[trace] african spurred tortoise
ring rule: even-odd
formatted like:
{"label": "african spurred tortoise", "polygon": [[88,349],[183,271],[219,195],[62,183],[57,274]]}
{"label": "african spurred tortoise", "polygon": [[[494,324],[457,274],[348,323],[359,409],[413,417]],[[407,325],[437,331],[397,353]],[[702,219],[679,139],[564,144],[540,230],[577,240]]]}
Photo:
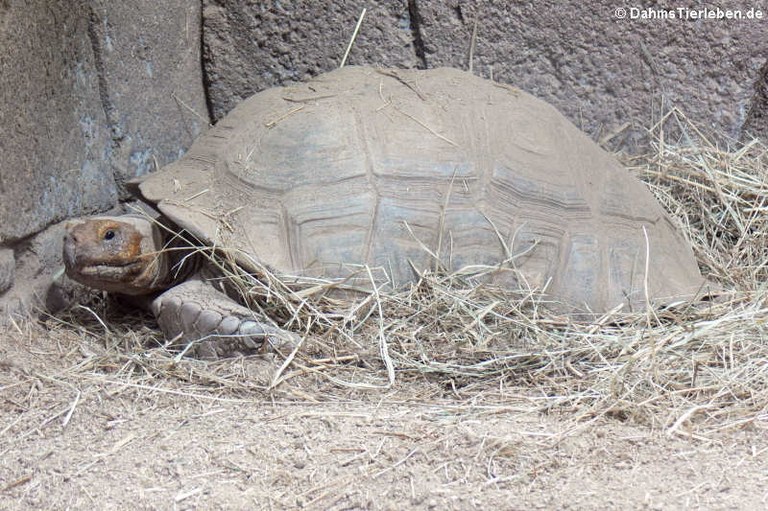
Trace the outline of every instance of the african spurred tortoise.
{"label": "african spurred tortoise", "polygon": [[[368,279],[365,267],[381,268],[394,287],[414,280],[420,271],[435,267],[437,259],[447,271],[473,265],[498,266],[485,282],[540,290],[562,310],[600,313],[624,302],[628,311],[663,298],[693,294],[703,281],[691,251],[647,188],[550,105],[514,88],[453,69],[395,70],[347,67],[297,85],[267,90],[252,96],[194,142],[187,155],[140,182],[140,198],[160,211],[176,230],[184,229],[200,242],[229,253],[246,270],[262,265],[282,274]],[[163,248],[169,235],[149,219],[131,215],[123,217],[96,217],[73,223],[64,242],[68,276],[90,286],[126,294],[158,294],[151,305],[166,336],[199,342],[198,352],[209,357],[260,346],[266,336],[281,334],[263,318],[179,267],[179,258]]]}

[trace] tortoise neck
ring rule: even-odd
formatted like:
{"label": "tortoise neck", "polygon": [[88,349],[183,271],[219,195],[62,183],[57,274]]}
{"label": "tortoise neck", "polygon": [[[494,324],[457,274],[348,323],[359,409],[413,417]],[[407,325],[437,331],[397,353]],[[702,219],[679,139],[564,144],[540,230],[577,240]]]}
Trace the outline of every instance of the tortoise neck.
{"label": "tortoise neck", "polygon": [[205,255],[199,249],[200,245],[190,233],[160,220],[157,229],[162,237],[163,241],[162,249],[163,263],[165,267],[161,278],[155,287],[163,289],[171,287],[187,279],[200,270]]}

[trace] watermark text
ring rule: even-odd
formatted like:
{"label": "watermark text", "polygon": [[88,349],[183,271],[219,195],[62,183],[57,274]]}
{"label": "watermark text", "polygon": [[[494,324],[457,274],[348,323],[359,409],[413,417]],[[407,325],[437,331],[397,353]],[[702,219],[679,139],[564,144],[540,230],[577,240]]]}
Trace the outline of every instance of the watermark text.
{"label": "watermark text", "polygon": [[768,13],[758,8],[732,9],[717,7],[702,7],[698,8],[680,7],[672,8],[644,7],[617,7],[614,12],[615,17],[619,19],[642,20],[755,20],[768,19]]}

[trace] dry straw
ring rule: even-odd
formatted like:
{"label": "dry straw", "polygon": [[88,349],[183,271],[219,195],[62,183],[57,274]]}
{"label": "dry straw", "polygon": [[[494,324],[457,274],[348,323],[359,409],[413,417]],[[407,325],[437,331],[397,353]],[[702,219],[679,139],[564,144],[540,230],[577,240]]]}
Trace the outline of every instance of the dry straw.
{"label": "dry straw", "polygon": [[[456,395],[489,406],[505,406],[511,393],[524,398],[530,410],[562,413],[583,425],[606,416],[645,423],[671,434],[710,439],[718,432],[765,422],[768,417],[768,315],[765,299],[768,255],[768,178],[765,147],[755,141],[728,151],[711,142],[677,110],[670,111],[652,130],[654,152],[626,161],[631,171],[646,182],[693,245],[703,271],[727,292],[715,300],[686,303],[639,313],[610,312],[595,322],[577,322],[549,313],[531,289],[514,293],[474,284],[470,273],[427,273],[408,290],[357,293],[350,282],[340,284],[273,274],[260,267],[258,280],[223,257],[214,257],[229,281],[255,309],[305,338],[300,349],[271,365],[270,374],[262,381],[246,371],[247,359],[213,363],[175,358],[171,345],[146,341],[158,336],[144,327],[120,335],[94,326],[95,331],[81,341],[107,347],[77,367],[91,378],[105,378],[141,392],[161,391],[192,395],[216,395],[216,399],[238,399],[270,388],[309,400],[331,399],[332,395],[379,388],[422,389],[420,400]],[[159,378],[178,382],[172,392]]]}

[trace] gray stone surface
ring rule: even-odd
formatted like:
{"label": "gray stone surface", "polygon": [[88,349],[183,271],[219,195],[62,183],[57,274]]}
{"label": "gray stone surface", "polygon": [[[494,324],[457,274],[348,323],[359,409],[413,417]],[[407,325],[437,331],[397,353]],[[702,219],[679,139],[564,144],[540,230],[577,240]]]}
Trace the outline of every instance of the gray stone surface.
{"label": "gray stone surface", "polygon": [[177,159],[209,123],[200,60],[201,3],[176,0],[110,2],[106,0],[67,1],[61,0],[34,0],[27,2],[0,0],[0,123],[4,128],[0,143],[0,248],[15,251],[15,285],[0,296],[0,309],[16,310],[36,296],[44,302],[51,276],[61,263],[61,227],[42,230],[62,219],[113,208],[119,199],[126,196],[123,182]]}
{"label": "gray stone surface", "polygon": [[118,183],[179,158],[208,122],[200,63],[200,6],[183,0],[111,2],[106,1],[80,2],[37,0],[29,2],[0,3],[0,124],[6,128],[0,142],[3,159],[0,174],[0,244],[23,238],[58,220],[111,207],[117,201]]}
{"label": "gray stone surface", "polygon": [[[481,0],[476,2],[419,2],[427,65],[433,67],[443,65],[465,67],[475,20],[477,28],[474,69],[487,77],[493,68],[494,78],[517,86],[555,105],[573,121],[598,140],[608,136],[630,123],[614,142],[621,146],[624,141],[630,151],[661,114],[676,106],[703,128],[722,132],[737,139],[748,111],[759,69],[765,62],[768,43],[768,6],[763,5],[763,20],[618,19],[614,11],[621,3],[603,1],[590,3],[546,1],[522,4]],[[760,2],[730,2],[727,7],[744,11],[759,6]]]}
{"label": "gray stone surface", "polygon": [[211,111],[213,119],[220,119],[241,100],[265,88],[303,80],[338,67],[346,50],[363,7],[367,7],[366,15],[347,62],[351,64],[374,64],[379,66],[416,67],[419,63],[415,50],[408,4],[404,2],[382,1],[365,2],[324,0],[305,2],[297,0],[278,1],[246,0],[203,0],[204,63]]}
{"label": "gray stone surface", "polygon": [[0,248],[0,294],[10,288],[14,284],[15,264],[15,259],[13,250],[9,249]]}
{"label": "gray stone surface", "polygon": [[34,0],[28,2],[0,2],[0,124],[3,128],[0,145],[3,160],[0,166],[0,244],[30,235],[56,220],[108,207],[116,200],[115,182],[103,163],[108,154],[110,139],[99,97],[98,81],[88,35],[88,9],[81,2]]}
{"label": "gray stone surface", "polygon": [[99,79],[99,90],[101,102],[111,136],[108,158],[111,171],[118,183],[144,174],[179,158],[209,122],[200,63],[201,5],[187,0],[166,0],[151,2],[136,0],[121,2],[106,0],[91,0],[89,34]]}
{"label": "gray stone surface", "polygon": [[[611,147],[639,150],[647,129],[665,112],[675,105],[704,129],[711,128],[738,138],[751,104],[759,69],[765,63],[768,44],[768,7],[759,2],[730,2],[729,9],[762,8],[763,20],[619,19],[616,15],[617,2],[529,2],[405,0],[397,2],[377,0],[367,3],[370,10],[355,44],[352,62],[378,66],[427,67],[449,66],[468,69],[471,46],[474,73],[510,83],[554,104],[573,121],[598,140],[609,141]],[[352,31],[360,5],[356,2],[259,2],[205,0],[204,33],[211,108],[217,118],[241,98],[276,84],[305,78],[335,67]]]}
{"label": "gray stone surface", "polygon": [[17,244],[15,248],[16,255],[14,268],[15,278],[12,286],[0,295],[0,311],[7,313],[0,316],[0,325],[4,322],[6,314],[25,314],[48,303],[48,295],[52,276],[62,268],[61,257],[64,223],[59,223],[45,229],[36,235],[32,236]]}

